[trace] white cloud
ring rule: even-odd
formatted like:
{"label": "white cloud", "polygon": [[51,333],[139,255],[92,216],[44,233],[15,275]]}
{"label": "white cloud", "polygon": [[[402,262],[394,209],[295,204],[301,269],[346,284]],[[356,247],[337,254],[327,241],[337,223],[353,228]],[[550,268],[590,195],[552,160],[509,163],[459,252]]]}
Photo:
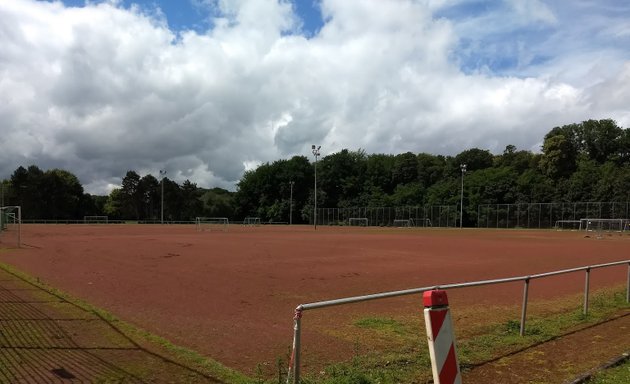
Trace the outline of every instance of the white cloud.
{"label": "white cloud", "polygon": [[[243,171],[264,162],[296,154],[310,155],[310,144],[321,144],[324,154],[345,148],[397,153],[405,151],[453,154],[473,146],[499,151],[509,143],[525,149],[534,148],[550,127],[589,118],[614,118],[626,126],[630,121],[626,100],[630,97],[629,53],[615,38],[628,41],[627,25],[603,32],[611,42],[601,49],[584,41],[576,45],[564,29],[567,15],[541,1],[510,1],[511,8],[483,12],[476,18],[438,17],[434,13],[469,1],[356,0],[323,0],[320,5],[326,22],[317,35],[307,38],[297,33],[301,23],[290,2],[274,0],[217,0],[197,2],[214,21],[214,28],[204,33],[171,31],[159,9],[124,8],[116,1],[68,9],[60,3],[17,0],[0,4],[0,177],[7,177],[18,165],[36,164],[43,168],[61,167],[76,173],[90,192],[105,193],[130,169],[156,175],[159,169],[167,169],[169,177],[181,182],[187,178],[201,186],[234,188]],[[513,29],[509,21],[520,17],[519,26],[540,25],[556,30],[537,49],[526,38],[518,41],[518,71],[498,75],[491,66],[474,71],[464,70],[458,57],[463,39],[470,39],[467,55],[474,57],[477,47],[483,50],[485,39]],[[541,54],[550,56],[542,63],[534,59]],[[496,45],[496,55],[501,56],[504,50]]]}

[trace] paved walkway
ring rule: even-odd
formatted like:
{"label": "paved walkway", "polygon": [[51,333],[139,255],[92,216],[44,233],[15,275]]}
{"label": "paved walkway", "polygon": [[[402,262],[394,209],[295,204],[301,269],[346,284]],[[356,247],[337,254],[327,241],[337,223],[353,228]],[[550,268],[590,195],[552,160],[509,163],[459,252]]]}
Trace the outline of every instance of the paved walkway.
{"label": "paved walkway", "polygon": [[197,370],[186,367],[163,355],[152,352],[153,348],[145,341],[140,345],[100,317],[0,269],[0,383],[167,383],[217,383],[221,382]]}

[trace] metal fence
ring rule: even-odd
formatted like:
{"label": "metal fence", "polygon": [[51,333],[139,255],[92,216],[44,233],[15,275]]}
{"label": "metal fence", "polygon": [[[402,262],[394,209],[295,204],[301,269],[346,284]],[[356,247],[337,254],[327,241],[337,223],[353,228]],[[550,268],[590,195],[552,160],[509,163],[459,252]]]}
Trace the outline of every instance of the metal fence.
{"label": "metal fence", "polygon": [[[336,208],[317,208],[317,225],[349,225],[349,218],[355,218],[367,219],[367,226],[395,226],[395,221],[409,220],[410,226],[421,227],[455,227],[459,226],[459,212],[456,205],[432,205],[428,206],[412,206],[390,207],[358,207]],[[311,225],[313,221],[311,217]]]}
{"label": "metal fence", "polygon": [[293,348],[289,374],[287,378],[287,384],[292,381],[296,384],[300,383],[301,325],[301,321],[304,311],[360,302],[418,294],[435,289],[451,289],[472,287],[507,283],[520,281],[524,282],[522,306],[520,324],[520,336],[525,335],[525,328],[530,284],[532,280],[581,271],[585,271],[585,279],[583,307],[583,314],[587,315],[589,307],[590,270],[627,264],[626,299],[630,303],[630,260],[621,261],[587,266],[531,275],[497,279],[453,284],[449,284],[395,291],[324,301],[298,305],[295,310]]}
{"label": "metal fence", "polygon": [[553,228],[556,222],[560,220],[579,220],[583,218],[616,219],[630,219],[630,202],[558,202],[556,203],[533,203],[511,204],[487,204],[478,206],[477,223],[478,228],[534,228],[538,229]]}

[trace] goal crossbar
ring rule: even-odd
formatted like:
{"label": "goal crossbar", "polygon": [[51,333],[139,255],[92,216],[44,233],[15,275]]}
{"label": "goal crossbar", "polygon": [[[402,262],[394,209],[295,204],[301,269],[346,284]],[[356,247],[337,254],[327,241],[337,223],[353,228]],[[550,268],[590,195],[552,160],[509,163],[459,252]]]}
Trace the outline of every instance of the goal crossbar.
{"label": "goal crossbar", "polygon": [[196,230],[199,231],[210,230],[214,228],[219,228],[225,231],[228,229],[229,221],[227,217],[195,217]]}
{"label": "goal crossbar", "polygon": [[252,226],[257,226],[261,225],[261,221],[260,217],[245,217],[243,223],[243,225]]}
{"label": "goal crossbar", "polygon": [[393,222],[393,226],[396,227],[409,227],[413,226],[414,222],[413,219],[395,219]]}
{"label": "goal crossbar", "polygon": [[589,231],[613,231],[620,232],[624,230],[624,223],[628,220],[624,219],[614,219],[592,218],[581,218],[580,221],[579,229]]}
{"label": "goal crossbar", "polygon": [[108,222],[108,216],[100,215],[94,215],[90,216],[84,216],[84,223],[87,224],[96,224],[103,223],[107,224]]}

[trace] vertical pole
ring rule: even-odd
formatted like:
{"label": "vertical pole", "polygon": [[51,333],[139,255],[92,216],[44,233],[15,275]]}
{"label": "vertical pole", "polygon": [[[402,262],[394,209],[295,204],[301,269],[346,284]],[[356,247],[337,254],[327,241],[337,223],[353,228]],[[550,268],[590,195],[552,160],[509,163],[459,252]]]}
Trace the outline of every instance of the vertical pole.
{"label": "vertical pole", "polygon": [[520,336],[524,336],[525,332],[525,326],[527,309],[528,297],[528,293],[530,278],[526,278],[525,281],[523,295],[523,299],[522,310],[520,328]]}
{"label": "vertical pole", "polygon": [[164,179],[166,174],[166,170],[159,170],[159,173],[162,178],[161,181],[161,224],[164,224]]}
{"label": "vertical pole", "polygon": [[315,155],[314,178],[315,176],[314,185],[314,228],[316,231],[317,227],[317,155]]}
{"label": "vertical pole", "polygon": [[461,185],[460,206],[460,230],[463,226],[463,205],[464,179],[464,175],[466,171],[466,164],[461,164],[460,166],[462,174],[461,177]]}
{"label": "vertical pole", "polygon": [[[291,359],[289,366],[289,371],[287,375],[287,379],[286,383],[289,384],[291,383],[291,375],[294,378],[293,383],[298,384],[300,383],[300,365],[301,333],[301,325],[302,309],[301,305],[296,308],[294,316],[294,332],[293,349]],[[292,375],[291,370],[294,370]]]}
{"label": "vertical pole", "polygon": [[630,264],[629,262],[628,267],[627,286],[626,299],[629,304],[630,302]]}
{"label": "vertical pole", "polygon": [[18,248],[21,248],[21,226],[22,222],[21,215],[21,206],[18,206],[18,235],[17,233],[18,239]]}
{"label": "vertical pole", "polygon": [[589,267],[584,271],[586,272],[585,277],[584,301],[583,312],[585,316],[588,314],[589,300],[589,289],[590,271],[590,267]]}
{"label": "vertical pole", "polygon": [[293,201],[292,194],[293,196],[293,191],[294,181],[290,181],[290,215],[289,224],[292,225],[292,213]]}
{"label": "vertical pole", "polygon": [[499,207],[500,207],[498,203],[496,206],[496,229],[500,228],[499,227]]}
{"label": "vertical pole", "polygon": [[478,209],[477,222],[477,226],[478,228],[482,227],[480,225],[480,213],[481,205],[478,205]]}

